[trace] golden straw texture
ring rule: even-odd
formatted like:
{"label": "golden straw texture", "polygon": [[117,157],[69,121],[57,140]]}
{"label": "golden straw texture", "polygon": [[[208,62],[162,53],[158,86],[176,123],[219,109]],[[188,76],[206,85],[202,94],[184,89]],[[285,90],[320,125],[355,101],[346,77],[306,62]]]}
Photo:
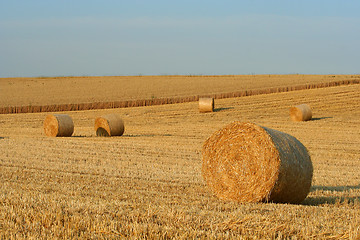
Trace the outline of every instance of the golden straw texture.
{"label": "golden straw texture", "polygon": [[290,117],[292,121],[306,121],[311,120],[312,116],[312,112],[310,107],[306,104],[301,104],[294,107],[290,108]]}
{"label": "golden straw texture", "polygon": [[202,173],[204,180],[217,197],[224,200],[229,200],[239,202],[265,202],[298,203],[302,202],[306,197],[310,189],[313,171],[311,160],[306,148],[294,137],[282,132],[264,127],[251,123],[234,122],[216,132],[206,140],[203,146],[202,153]]}
{"label": "golden straw texture", "polygon": [[[180,103],[198,101],[199,97],[197,96],[189,96],[185,97],[168,97],[143,100],[130,100],[116,101],[104,102],[82,103],[65,104],[21,106],[14,106],[0,107],[0,114],[18,113],[43,112],[73,111],[114,108],[121,108],[156,105]],[[360,84],[360,79],[352,79],[350,80],[345,80],[312,84],[307,84],[294,86],[265,88],[266,89],[246,90],[242,90],[242,91],[214,94],[214,99],[218,99],[240,97],[283,92],[295,91],[307,89],[312,89],[346,85],[353,84]]]}
{"label": "golden straw texture", "polygon": [[199,98],[199,112],[203,113],[208,112],[213,112],[214,110],[214,98]]}
{"label": "golden straw texture", "polygon": [[44,123],[44,131],[47,136],[56,137],[69,137],[73,134],[74,128],[73,120],[72,119],[69,115],[65,114],[52,114],[54,115],[49,115],[45,118]]}
{"label": "golden straw texture", "polygon": [[95,121],[95,127],[96,135],[99,136],[119,136],[123,135],[124,131],[124,123],[120,116],[116,114],[109,114],[96,118]]}

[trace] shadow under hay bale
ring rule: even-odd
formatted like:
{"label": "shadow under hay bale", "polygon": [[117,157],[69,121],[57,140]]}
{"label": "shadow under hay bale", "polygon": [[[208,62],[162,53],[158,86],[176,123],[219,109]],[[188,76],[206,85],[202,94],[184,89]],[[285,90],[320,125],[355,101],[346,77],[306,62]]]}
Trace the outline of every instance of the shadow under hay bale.
{"label": "shadow under hay bale", "polygon": [[202,153],[202,173],[204,180],[217,197],[224,200],[229,200],[239,202],[267,202],[290,203],[300,203],[305,199],[310,190],[313,172],[313,168],[311,160],[306,148],[294,137],[282,132],[257,125],[253,123],[249,123],[233,122],[215,133],[207,139],[203,146]]}
{"label": "shadow under hay bale", "polygon": [[290,108],[290,117],[292,121],[308,121],[312,119],[312,111],[310,107],[306,104],[301,104]]}
{"label": "shadow under hay bale", "polygon": [[[315,206],[319,206],[325,204],[339,204],[343,203],[348,204],[357,204],[360,200],[360,196],[356,196],[350,197],[339,196],[339,192],[342,195],[346,195],[346,192],[352,192],[352,191],[360,189],[360,185],[353,185],[351,186],[312,186],[311,188],[311,192],[315,192],[319,191],[322,192],[322,191],[327,192],[325,196],[324,195],[320,196],[310,196],[302,203],[305,205]],[[329,194],[330,191],[330,196]]]}
{"label": "shadow under hay bale", "polygon": [[334,118],[332,117],[320,117],[316,118],[311,118],[311,121],[316,121],[321,120]]}
{"label": "shadow under hay bale", "polygon": [[234,109],[234,107],[223,107],[221,108],[214,108],[214,112],[218,112],[227,110]]}
{"label": "shadow under hay bale", "polygon": [[44,131],[47,136],[56,137],[69,137],[73,134],[74,128],[74,124],[72,119],[69,115],[65,114],[52,114],[54,115],[49,115],[45,118],[43,126],[44,126]]}
{"label": "shadow under hay bale", "polygon": [[214,98],[199,98],[199,111],[200,113],[213,112],[214,110]]}
{"label": "shadow under hay bale", "polygon": [[109,137],[112,136],[119,136],[123,135],[124,131],[124,123],[120,116],[116,114],[109,114],[96,118],[95,121],[95,127],[96,135],[99,136]]}

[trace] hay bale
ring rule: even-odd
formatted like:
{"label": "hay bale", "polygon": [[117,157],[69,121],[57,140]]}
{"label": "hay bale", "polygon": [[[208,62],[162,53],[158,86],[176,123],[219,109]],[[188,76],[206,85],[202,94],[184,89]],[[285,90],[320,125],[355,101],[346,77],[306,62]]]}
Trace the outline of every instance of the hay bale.
{"label": "hay bale", "polygon": [[54,114],[52,115],[47,115],[47,116],[44,121],[44,129],[45,133],[47,136],[56,137],[69,137],[73,134],[74,128],[74,124],[72,119],[69,115],[65,114]]}
{"label": "hay bale", "polygon": [[313,168],[311,160],[306,148],[294,137],[282,132],[257,125],[253,123],[249,123],[233,122],[215,133],[207,139],[203,146],[202,153],[202,173],[204,180],[217,197],[224,200],[229,200],[239,202],[268,202],[291,203],[299,203],[303,201],[309,192],[311,185],[313,172]]}
{"label": "hay bale", "polygon": [[214,98],[199,98],[199,112],[202,113],[209,112],[213,112],[214,110]]}
{"label": "hay bale", "polygon": [[95,121],[95,127],[96,135],[99,136],[119,136],[123,135],[124,131],[124,123],[120,116],[116,114],[109,114],[96,118]]}
{"label": "hay bale", "polygon": [[290,117],[292,121],[306,121],[311,120],[312,116],[312,112],[310,107],[306,104],[301,104],[290,108]]}

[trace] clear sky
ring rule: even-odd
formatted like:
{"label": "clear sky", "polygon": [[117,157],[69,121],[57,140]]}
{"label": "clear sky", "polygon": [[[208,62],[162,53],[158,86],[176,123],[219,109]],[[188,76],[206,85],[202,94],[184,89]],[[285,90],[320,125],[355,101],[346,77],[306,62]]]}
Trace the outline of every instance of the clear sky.
{"label": "clear sky", "polygon": [[0,0],[0,77],[71,76],[144,75],[176,75],[265,74],[360,74],[360,0],[183,0],[179,1],[161,0]]}

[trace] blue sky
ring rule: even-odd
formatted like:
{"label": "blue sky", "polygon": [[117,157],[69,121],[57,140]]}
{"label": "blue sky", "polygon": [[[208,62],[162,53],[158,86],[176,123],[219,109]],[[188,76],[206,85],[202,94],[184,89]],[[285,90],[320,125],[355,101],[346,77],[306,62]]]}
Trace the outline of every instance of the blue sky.
{"label": "blue sky", "polygon": [[0,77],[70,76],[139,75],[168,75],[179,74],[183,75],[260,74],[360,74],[360,1],[356,0],[271,0],[222,1],[200,0],[165,1],[155,0],[150,1],[94,0],[0,0]]}

